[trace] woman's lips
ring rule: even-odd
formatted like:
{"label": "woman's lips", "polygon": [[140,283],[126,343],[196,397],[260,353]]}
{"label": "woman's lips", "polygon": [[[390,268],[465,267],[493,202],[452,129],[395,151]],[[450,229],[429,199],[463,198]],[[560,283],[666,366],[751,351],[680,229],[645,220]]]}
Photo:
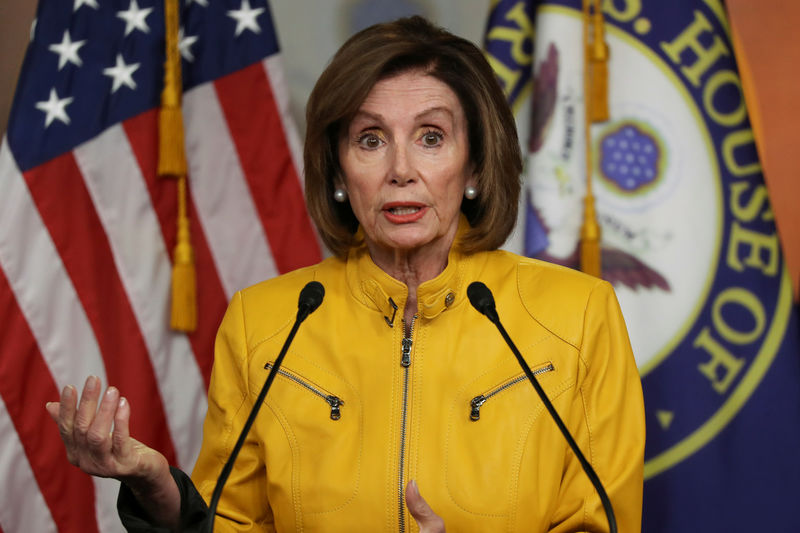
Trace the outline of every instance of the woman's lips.
{"label": "woman's lips", "polygon": [[392,202],[384,205],[382,209],[385,217],[389,222],[397,224],[404,224],[414,222],[422,218],[427,210],[427,208],[424,204],[409,202]]}

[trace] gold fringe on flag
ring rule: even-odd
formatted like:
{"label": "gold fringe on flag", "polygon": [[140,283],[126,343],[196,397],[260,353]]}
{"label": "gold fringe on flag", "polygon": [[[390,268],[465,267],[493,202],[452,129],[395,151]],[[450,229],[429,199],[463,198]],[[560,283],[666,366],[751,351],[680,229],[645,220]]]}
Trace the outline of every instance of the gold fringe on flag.
{"label": "gold fringe on flag", "polygon": [[161,108],[159,114],[159,149],[158,176],[178,179],[177,241],[174,251],[172,277],[171,312],[170,327],[175,330],[189,332],[195,331],[197,324],[196,278],[187,207],[187,166],[185,153],[183,124],[181,108],[182,84],[180,57],[178,45],[179,25],[179,0],[165,0],[165,29],[166,57],[164,73],[164,85],[161,96]]}
{"label": "gold fringe on flag", "polygon": [[593,172],[591,123],[609,119],[607,91],[608,72],[607,68],[608,48],[604,40],[603,17],[599,0],[583,0],[584,80],[585,118],[584,122],[586,171],[586,194],[584,198],[584,217],[580,235],[580,268],[584,272],[601,278],[602,273],[602,262],[600,245],[601,231],[597,218],[592,187],[592,176]]}

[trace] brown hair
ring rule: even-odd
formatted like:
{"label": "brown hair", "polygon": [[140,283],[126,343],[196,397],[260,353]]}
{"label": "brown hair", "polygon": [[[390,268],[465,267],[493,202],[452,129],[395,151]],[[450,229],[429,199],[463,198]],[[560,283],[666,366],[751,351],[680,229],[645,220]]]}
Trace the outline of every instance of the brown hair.
{"label": "brown hair", "polygon": [[467,119],[470,161],[474,168],[478,195],[474,200],[463,199],[461,209],[466,215],[471,227],[458,244],[464,253],[496,249],[506,240],[516,221],[522,165],[514,119],[494,73],[480,50],[470,42],[432,24],[422,17],[415,16],[372,26],[353,35],[338,51],[315,85],[307,103],[304,156],[306,199],[309,211],[319,230],[322,239],[333,253],[343,258],[355,244],[358,222],[348,203],[338,203],[333,200],[334,182],[341,174],[338,158],[338,140],[377,81],[411,70],[419,70],[447,84],[458,97]]}

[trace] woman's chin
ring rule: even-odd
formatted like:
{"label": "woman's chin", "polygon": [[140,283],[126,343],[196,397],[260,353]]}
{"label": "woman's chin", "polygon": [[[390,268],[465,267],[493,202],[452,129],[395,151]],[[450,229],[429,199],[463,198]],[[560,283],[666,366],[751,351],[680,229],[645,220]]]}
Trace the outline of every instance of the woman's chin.
{"label": "woman's chin", "polygon": [[[437,236],[423,235],[402,235],[385,241],[381,245],[383,248],[397,253],[416,254],[421,252],[432,251],[440,246],[441,241]],[[444,249],[443,253],[446,257],[448,247]]]}

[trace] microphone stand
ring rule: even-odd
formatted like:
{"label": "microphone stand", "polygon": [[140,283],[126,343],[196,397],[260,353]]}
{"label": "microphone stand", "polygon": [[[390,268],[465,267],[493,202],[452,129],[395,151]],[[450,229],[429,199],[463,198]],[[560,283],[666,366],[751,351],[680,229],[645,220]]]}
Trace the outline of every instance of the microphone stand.
{"label": "microphone stand", "polygon": [[276,359],[244,425],[235,445],[219,476],[209,504],[208,524],[207,532],[212,533],[218,504],[221,496],[224,485],[232,470],[234,462],[240,451],[262,405],[269,389],[294,338],[302,322],[321,304],[324,294],[324,288],[319,282],[311,281],[301,291],[296,319],[279,354]]}
{"label": "microphone stand", "polygon": [[528,365],[501,323],[495,307],[494,300],[490,290],[482,282],[472,282],[468,288],[468,297],[473,306],[481,313],[485,315],[498,329],[503,338],[515,356],[519,364],[569,445],[598,494],[603,505],[608,522],[610,533],[617,533],[617,525],[613,509],[609,498],[596,472],[585,457]]}

